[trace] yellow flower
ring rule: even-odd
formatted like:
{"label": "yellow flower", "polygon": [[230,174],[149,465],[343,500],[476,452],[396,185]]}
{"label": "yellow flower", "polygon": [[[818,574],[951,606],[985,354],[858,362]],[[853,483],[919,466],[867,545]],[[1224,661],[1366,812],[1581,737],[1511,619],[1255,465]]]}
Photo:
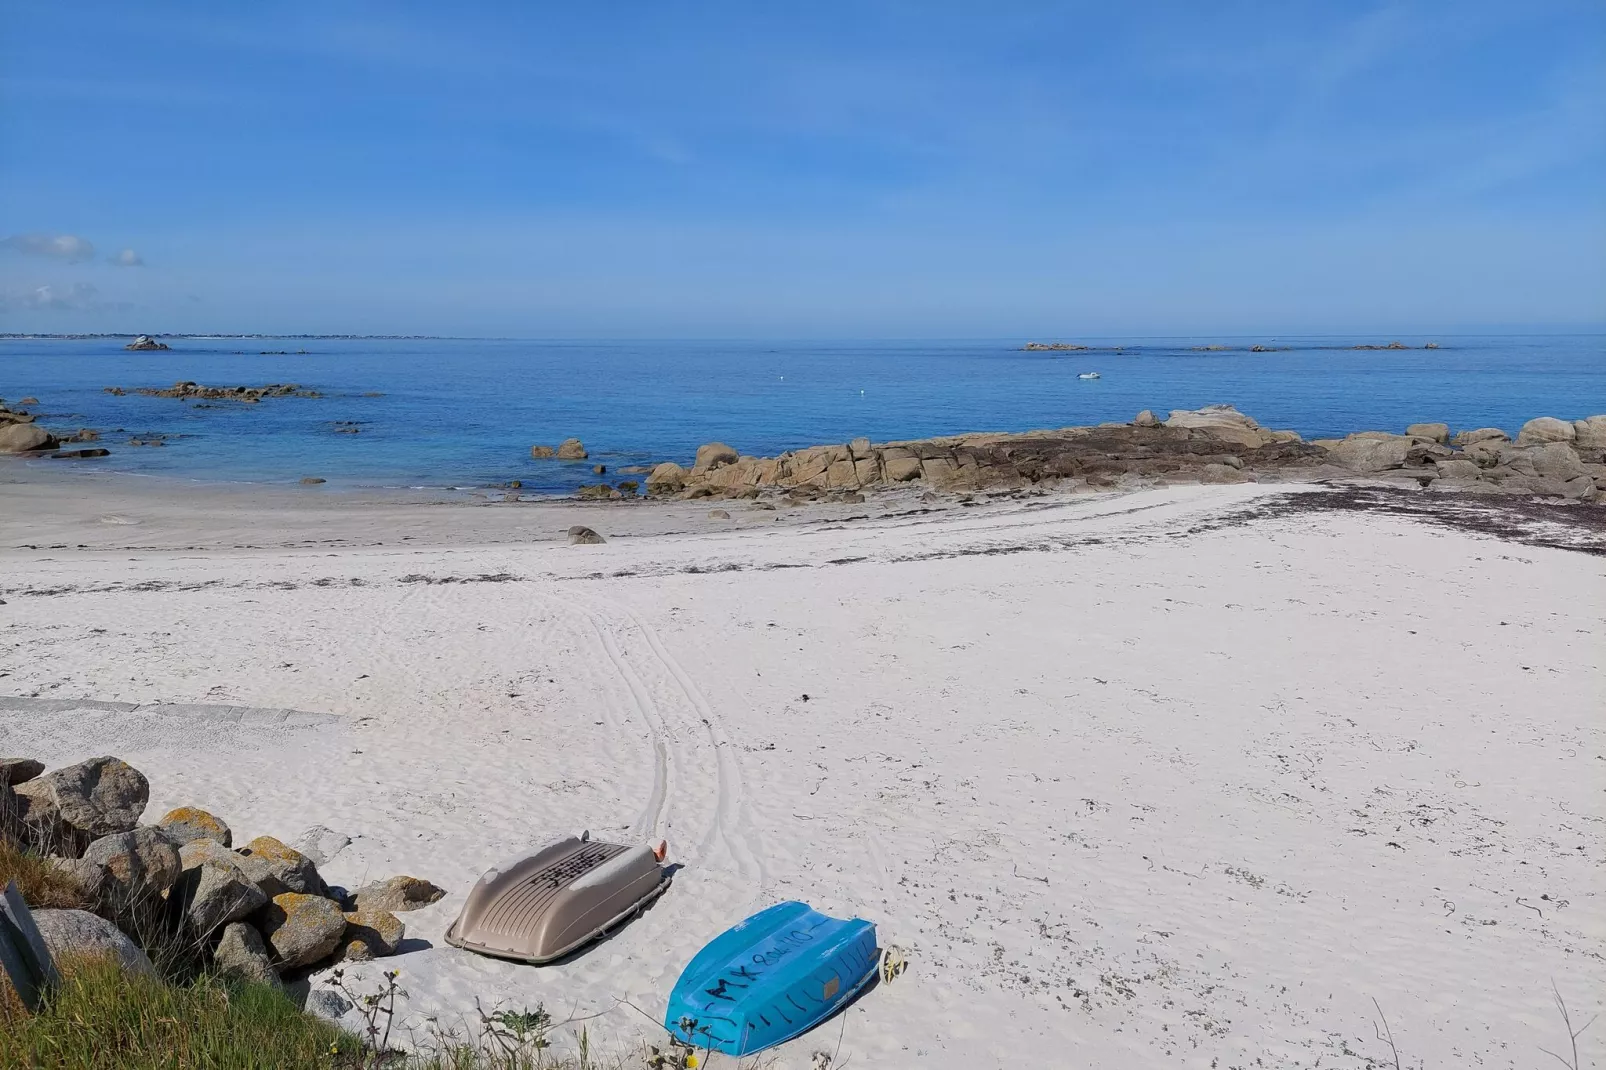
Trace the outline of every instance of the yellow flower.
{"label": "yellow flower", "polygon": [[696,1070],[700,1065],[700,1060],[696,1054],[692,1053],[687,1055],[685,1065],[690,1070]]}

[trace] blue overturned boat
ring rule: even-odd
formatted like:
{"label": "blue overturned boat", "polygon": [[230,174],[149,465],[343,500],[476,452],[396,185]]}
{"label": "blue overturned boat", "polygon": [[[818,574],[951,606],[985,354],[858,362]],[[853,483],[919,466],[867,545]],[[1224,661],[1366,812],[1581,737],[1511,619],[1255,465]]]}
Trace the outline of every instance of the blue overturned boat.
{"label": "blue overturned boat", "polygon": [[875,925],[862,919],[840,920],[823,915],[801,902],[790,901],[767,908],[721,934],[701,950],[685,968],[670,995],[664,1026],[681,1043],[738,1057],[758,1052],[803,1034],[845,1007],[881,973],[889,981],[902,969],[902,955],[877,948]]}

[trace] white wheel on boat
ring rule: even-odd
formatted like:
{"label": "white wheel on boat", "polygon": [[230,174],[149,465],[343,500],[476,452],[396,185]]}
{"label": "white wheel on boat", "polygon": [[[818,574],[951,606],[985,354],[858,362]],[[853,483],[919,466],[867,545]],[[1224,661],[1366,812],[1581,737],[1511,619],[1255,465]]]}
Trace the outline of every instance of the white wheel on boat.
{"label": "white wheel on boat", "polygon": [[895,946],[889,946],[882,949],[879,956],[878,971],[882,984],[889,984],[905,971],[908,965],[906,956],[902,949]]}

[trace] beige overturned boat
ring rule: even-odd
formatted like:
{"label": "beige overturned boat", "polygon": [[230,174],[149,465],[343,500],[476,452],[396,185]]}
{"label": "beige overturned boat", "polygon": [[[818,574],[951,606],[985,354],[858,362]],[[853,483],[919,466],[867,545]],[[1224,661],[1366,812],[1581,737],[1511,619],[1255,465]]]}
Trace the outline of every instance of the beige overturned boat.
{"label": "beige overturned boat", "polygon": [[571,836],[482,875],[446,935],[448,944],[481,954],[539,964],[563,958],[627,921],[667,889],[673,872],[662,864],[664,845],[656,849],[591,840],[588,834]]}

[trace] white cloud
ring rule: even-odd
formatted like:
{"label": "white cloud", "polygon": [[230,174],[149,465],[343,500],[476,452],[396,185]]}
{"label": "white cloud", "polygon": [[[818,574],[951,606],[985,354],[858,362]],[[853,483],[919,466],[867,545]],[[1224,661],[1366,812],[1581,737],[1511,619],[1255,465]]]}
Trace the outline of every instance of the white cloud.
{"label": "white cloud", "polygon": [[78,282],[66,287],[46,284],[11,292],[0,292],[0,308],[44,310],[74,310],[78,311],[101,308],[97,288],[90,283]]}
{"label": "white cloud", "polygon": [[32,293],[30,302],[35,308],[80,309],[92,305],[99,290],[91,284],[77,281],[64,291],[47,284],[35,288]]}
{"label": "white cloud", "polygon": [[115,265],[123,267],[137,267],[144,266],[144,262],[141,256],[134,250],[130,248],[126,248],[108,259]]}
{"label": "white cloud", "polygon": [[92,260],[95,252],[93,244],[80,236],[31,233],[10,236],[0,240],[0,247],[8,248],[24,254],[42,256],[72,262]]}

